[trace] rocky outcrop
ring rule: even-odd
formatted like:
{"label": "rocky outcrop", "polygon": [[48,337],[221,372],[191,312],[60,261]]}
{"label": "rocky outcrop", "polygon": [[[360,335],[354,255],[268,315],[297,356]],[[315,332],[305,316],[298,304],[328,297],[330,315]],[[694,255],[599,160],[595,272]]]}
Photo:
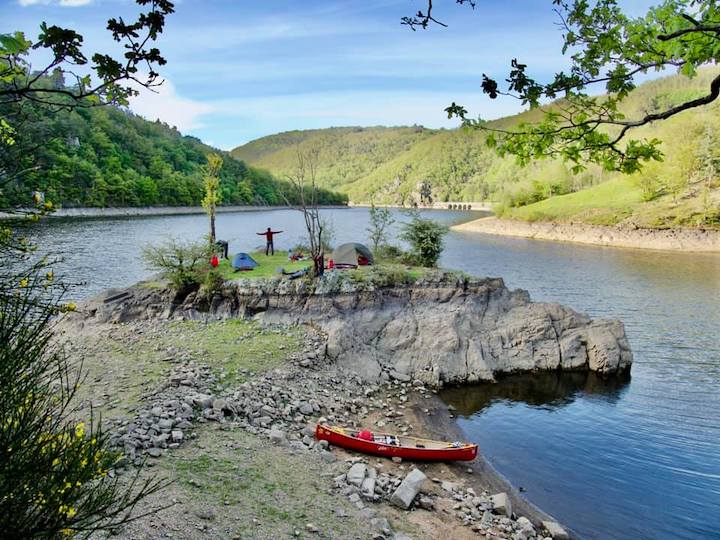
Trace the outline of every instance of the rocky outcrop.
{"label": "rocky outcrop", "polygon": [[442,273],[408,284],[374,283],[356,280],[350,273],[333,272],[319,282],[303,281],[248,279],[230,283],[225,290],[208,300],[193,293],[178,304],[172,304],[172,296],[166,292],[141,288],[109,293],[85,306],[88,313],[103,320],[125,320],[144,317],[195,318],[208,316],[221,317],[252,316],[271,322],[311,323],[327,334],[327,355],[340,366],[368,380],[382,380],[388,377],[404,380],[418,379],[429,385],[490,381],[500,374],[519,372],[558,370],[590,370],[603,374],[620,373],[630,368],[632,356],[622,323],[616,320],[594,320],[557,303],[532,303],[526,290],[508,290],[500,278],[473,279]]}

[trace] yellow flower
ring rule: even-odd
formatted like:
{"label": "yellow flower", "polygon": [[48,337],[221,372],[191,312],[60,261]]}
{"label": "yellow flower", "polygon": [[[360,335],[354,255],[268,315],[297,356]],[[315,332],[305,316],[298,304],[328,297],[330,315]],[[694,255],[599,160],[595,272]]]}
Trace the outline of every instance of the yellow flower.
{"label": "yellow flower", "polygon": [[54,272],[51,270],[46,273],[46,279],[49,281],[53,281],[54,277]]}
{"label": "yellow flower", "polygon": [[74,303],[70,302],[64,306],[66,311],[74,311],[77,309],[77,305]]}
{"label": "yellow flower", "polygon": [[85,432],[85,426],[84,422],[81,422],[76,425],[75,430],[75,434],[77,438],[81,438],[84,436]]}
{"label": "yellow flower", "polygon": [[22,278],[19,283],[20,288],[24,288],[28,286],[29,282],[28,278]]}
{"label": "yellow flower", "polygon": [[67,510],[66,515],[67,517],[71,519],[72,518],[76,515],[77,511],[73,508],[71,507]]}

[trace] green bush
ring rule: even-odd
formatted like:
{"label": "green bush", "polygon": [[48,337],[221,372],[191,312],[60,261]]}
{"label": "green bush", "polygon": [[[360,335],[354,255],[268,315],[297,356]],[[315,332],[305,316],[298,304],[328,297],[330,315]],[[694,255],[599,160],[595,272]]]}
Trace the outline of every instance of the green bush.
{"label": "green bush", "polygon": [[389,209],[384,207],[377,207],[371,202],[370,215],[370,227],[366,229],[373,246],[373,251],[377,252],[379,247],[387,244],[388,239],[387,237],[388,231],[395,221]]}
{"label": "green bush", "polygon": [[426,267],[431,267],[435,266],[444,248],[444,236],[448,233],[448,228],[432,220],[421,218],[418,212],[411,213],[411,221],[404,224],[403,231],[400,237],[411,245],[411,249],[409,254],[413,263]]}
{"label": "green bush", "polygon": [[177,293],[188,293],[199,288],[210,269],[210,259],[212,255],[212,249],[206,241],[196,242],[184,242],[173,238],[164,243],[157,245],[148,245],[143,248],[142,256],[148,268],[158,271],[164,279],[168,279]]}
{"label": "green bush", "polygon": [[209,300],[217,293],[221,292],[225,281],[219,271],[215,268],[210,267],[205,274],[199,291],[203,296]]}
{"label": "green bush", "polygon": [[[143,498],[163,487],[166,482],[155,479],[140,483],[137,474],[126,480],[112,473],[121,455],[113,451],[98,419],[91,417],[83,423],[74,396],[83,378],[81,360],[68,357],[57,344],[53,330],[54,321],[59,313],[75,310],[74,304],[61,302],[64,289],[43,260],[31,265],[26,257],[33,247],[18,238],[10,228],[0,227],[0,537],[5,538],[41,538],[50,539],[86,536],[102,529],[113,528],[132,519],[131,513]],[[140,509],[134,516],[147,515],[148,510]]]}
{"label": "green bush", "polygon": [[381,263],[385,263],[402,262],[406,260],[407,254],[400,249],[399,247],[387,244],[380,244],[373,252],[376,264]]}

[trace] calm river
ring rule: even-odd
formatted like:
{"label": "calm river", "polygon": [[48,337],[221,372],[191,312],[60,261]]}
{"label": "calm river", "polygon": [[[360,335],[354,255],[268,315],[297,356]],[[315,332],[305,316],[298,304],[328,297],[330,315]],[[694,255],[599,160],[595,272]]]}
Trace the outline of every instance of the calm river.
{"label": "calm river", "polygon": [[[678,254],[592,247],[450,232],[441,264],[481,276],[502,276],[509,287],[528,289],[534,300],[561,302],[593,316],[623,319],[635,356],[631,379],[605,382],[583,375],[508,378],[495,385],[446,390],[442,397],[458,409],[459,423],[469,438],[479,443],[491,463],[515,485],[525,487],[527,498],[587,539],[720,539],[720,255]],[[36,228],[36,239],[44,250],[62,254],[65,273],[87,283],[73,293],[80,299],[109,287],[128,285],[148,275],[139,256],[142,245],[168,237],[199,238],[206,233],[206,217],[200,215],[115,219],[51,220]],[[300,213],[283,210],[218,215],[218,237],[230,240],[231,252],[251,250],[262,242],[256,234],[268,226],[286,231],[275,240],[278,247],[291,246],[302,238],[303,225]],[[336,232],[336,242],[366,240],[367,209],[327,210]],[[445,224],[475,218],[471,212],[426,212]]]}

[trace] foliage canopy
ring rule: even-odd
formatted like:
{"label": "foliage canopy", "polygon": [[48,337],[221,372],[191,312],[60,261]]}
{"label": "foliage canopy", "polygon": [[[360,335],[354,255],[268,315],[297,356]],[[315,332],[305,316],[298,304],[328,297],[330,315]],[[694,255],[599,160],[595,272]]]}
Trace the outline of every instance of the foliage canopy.
{"label": "foliage canopy", "polygon": [[[630,117],[624,114],[621,105],[635,87],[638,77],[651,71],[674,69],[686,77],[694,77],[699,67],[720,60],[720,7],[715,0],[663,0],[648,9],[644,16],[631,17],[620,8],[616,0],[553,0],[563,33],[563,54],[570,54],[571,68],[556,74],[550,81],[542,82],[530,76],[528,66],[517,59],[512,59],[506,88],[494,78],[483,73],[482,91],[492,99],[502,95],[515,98],[532,109],[542,109],[543,115],[538,122],[520,124],[510,130],[495,128],[470,117],[466,108],[453,102],[446,110],[448,117],[459,117],[464,125],[488,132],[487,143],[501,154],[515,155],[521,163],[548,157],[560,157],[571,164],[574,172],[582,171],[588,163],[598,164],[605,169],[631,173],[638,171],[644,162],[661,160],[660,140],[653,138],[629,138],[631,130],[659,120],[665,120],[687,110],[707,105],[720,97],[720,74],[711,80],[704,93],[658,111],[646,112]],[[437,20],[432,14],[432,2],[428,1],[426,12],[421,11],[410,23],[425,28]],[[603,89],[607,94],[599,97],[592,93]],[[457,1],[469,4],[474,8],[475,2]]]}

